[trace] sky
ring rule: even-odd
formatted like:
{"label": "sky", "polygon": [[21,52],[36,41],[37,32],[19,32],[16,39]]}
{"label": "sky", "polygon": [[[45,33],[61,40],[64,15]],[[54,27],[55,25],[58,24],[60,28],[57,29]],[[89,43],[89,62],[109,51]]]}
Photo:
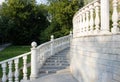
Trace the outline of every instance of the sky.
{"label": "sky", "polygon": [[3,1],[5,0],[0,0],[0,5]]}
{"label": "sky", "polygon": [[38,4],[39,3],[43,3],[46,4],[47,2],[47,0],[36,0]]}
{"label": "sky", "polygon": [[[41,3],[46,4],[47,0],[36,0],[38,4]],[[1,5],[3,1],[6,1],[4,0],[0,0],[0,5]]]}

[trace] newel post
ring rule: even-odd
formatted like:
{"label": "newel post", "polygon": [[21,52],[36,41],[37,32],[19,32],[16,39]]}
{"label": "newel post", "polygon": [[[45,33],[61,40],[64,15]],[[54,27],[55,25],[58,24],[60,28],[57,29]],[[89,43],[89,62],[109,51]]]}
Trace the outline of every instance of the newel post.
{"label": "newel post", "polygon": [[54,55],[54,35],[51,35],[51,56]]}
{"label": "newel post", "polygon": [[100,0],[101,2],[101,32],[102,34],[106,34],[110,33],[109,22],[109,0]]}
{"label": "newel post", "polygon": [[37,78],[38,76],[37,62],[37,47],[36,49],[37,43],[36,42],[32,42],[31,45],[32,46],[31,51],[31,72],[30,79],[33,80]]}

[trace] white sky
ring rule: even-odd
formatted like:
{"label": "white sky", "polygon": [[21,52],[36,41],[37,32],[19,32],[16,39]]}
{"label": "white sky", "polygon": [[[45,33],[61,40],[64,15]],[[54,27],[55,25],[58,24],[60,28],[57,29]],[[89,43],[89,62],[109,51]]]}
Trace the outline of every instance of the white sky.
{"label": "white sky", "polygon": [[38,4],[39,3],[43,3],[46,4],[47,2],[47,0],[36,0]]}
{"label": "white sky", "polygon": [[3,4],[1,3],[5,0],[0,0],[0,4]]}
{"label": "white sky", "polygon": [[[39,3],[44,3],[44,4],[48,1],[46,0],[36,0],[38,4]],[[4,0],[0,0],[0,4],[2,4],[3,1],[6,1]]]}

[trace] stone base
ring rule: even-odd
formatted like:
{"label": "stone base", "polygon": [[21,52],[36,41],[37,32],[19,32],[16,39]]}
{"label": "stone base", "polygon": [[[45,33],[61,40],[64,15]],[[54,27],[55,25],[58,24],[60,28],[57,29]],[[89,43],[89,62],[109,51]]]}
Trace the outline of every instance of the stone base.
{"label": "stone base", "polygon": [[100,35],[108,35],[113,34],[109,31],[100,31]]}
{"label": "stone base", "polygon": [[120,33],[120,29],[117,27],[113,28],[112,29],[112,33],[115,34]]}
{"label": "stone base", "polygon": [[30,80],[22,80],[19,82],[30,82]]}

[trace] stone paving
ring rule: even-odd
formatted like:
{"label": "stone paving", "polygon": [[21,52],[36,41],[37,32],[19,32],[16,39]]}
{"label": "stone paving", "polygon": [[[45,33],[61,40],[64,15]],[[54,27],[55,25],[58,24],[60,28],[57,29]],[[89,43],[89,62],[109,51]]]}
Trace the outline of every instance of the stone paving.
{"label": "stone paving", "polygon": [[33,81],[34,82],[78,82],[72,75],[70,72],[65,72],[63,73],[53,74],[45,76]]}

